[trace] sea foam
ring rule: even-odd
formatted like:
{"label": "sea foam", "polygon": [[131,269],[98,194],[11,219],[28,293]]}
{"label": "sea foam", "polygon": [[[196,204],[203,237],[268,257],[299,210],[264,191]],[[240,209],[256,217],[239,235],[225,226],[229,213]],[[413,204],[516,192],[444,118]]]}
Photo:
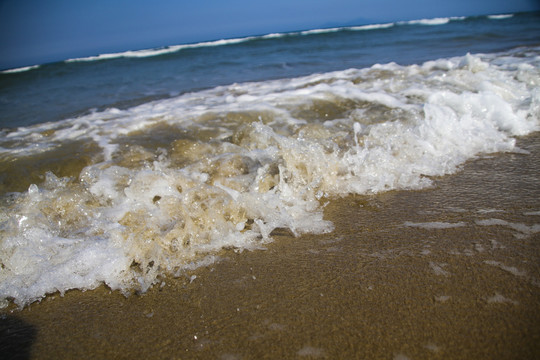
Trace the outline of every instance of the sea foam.
{"label": "sea foam", "polygon": [[29,66],[16,68],[4,70],[0,72],[2,74],[11,74],[24,72],[39,68],[41,66],[39,65],[31,65],[33,66]]}
{"label": "sea foam", "polygon": [[489,20],[490,19],[497,20],[505,19],[513,17],[513,14],[500,14],[496,15],[488,15]]}
{"label": "sea foam", "polygon": [[[26,192],[5,194],[0,209],[1,252],[0,297],[23,306],[50,293],[76,288],[91,289],[103,284],[128,294],[135,289],[144,291],[164,277],[178,275],[197,264],[209,264],[222,249],[262,249],[277,228],[295,235],[330,232],[334,226],[323,218],[324,199],[352,194],[371,194],[394,189],[419,189],[431,185],[431,177],[453,173],[466,161],[480,154],[514,150],[514,137],[539,130],[540,98],[539,57],[509,53],[502,55],[472,55],[405,66],[392,63],[296,78],[228,85],[158,101],[123,110],[110,109],[67,120],[14,130],[0,140],[0,156],[12,162],[40,156],[77,142],[91,144],[99,150],[77,176],[62,179],[49,171],[43,183],[31,184]],[[411,224],[407,226],[448,227],[448,223]],[[481,225],[494,225],[493,221]]]}

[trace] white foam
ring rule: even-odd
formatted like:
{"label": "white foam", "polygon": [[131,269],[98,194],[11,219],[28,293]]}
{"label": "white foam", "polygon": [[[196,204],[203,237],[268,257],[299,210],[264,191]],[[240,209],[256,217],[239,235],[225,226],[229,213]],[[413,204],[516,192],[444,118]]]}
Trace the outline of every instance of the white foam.
{"label": "white foam", "polygon": [[357,26],[349,27],[345,29],[356,31],[375,30],[389,28],[395,26],[395,23],[383,23],[381,24],[373,24]]}
{"label": "white foam", "polygon": [[479,212],[477,213],[484,214],[500,212],[505,212],[504,210],[496,209],[480,209],[476,211]]}
{"label": "white foam", "polygon": [[298,349],[297,355],[303,357],[317,358],[321,357],[325,357],[325,352],[323,349],[310,346],[304,346],[304,347],[299,350]]}
{"label": "white foam", "polygon": [[488,15],[487,17],[490,19],[494,20],[498,20],[510,18],[514,16],[513,14],[500,14],[498,15]]}
{"label": "white foam", "polygon": [[4,74],[8,74],[24,72],[39,68],[41,66],[39,65],[34,65],[30,66],[22,67],[10,69],[1,71],[0,73]]}
{"label": "white foam", "polygon": [[282,33],[274,33],[236,38],[224,39],[188,44],[171,45],[159,48],[135,50],[130,50],[121,52],[98,54],[100,55],[68,59],[64,62],[79,62],[96,61],[120,58],[142,58],[163,55],[163,54],[174,53],[184,49],[208,47],[230,45],[260,39],[273,39],[287,36],[308,35],[313,35],[329,33],[347,30],[350,31],[363,31],[376,30],[388,28],[397,25],[441,25],[456,20],[462,20],[467,17],[450,17],[444,18],[423,19],[406,21],[395,23],[369,24],[365,25],[314,29]]}
{"label": "white foam", "polygon": [[492,218],[492,219],[477,220],[476,223],[483,226],[503,226],[508,227],[521,233],[525,235],[531,235],[540,232],[540,224],[528,225],[521,223],[516,223],[505,221],[506,220]]}
{"label": "white foam", "polygon": [[69,59],[64,62],[73,62],[92,61],[105,60],[119,58],[143,58],[162,55],[177,52],[184,49],[208,47],[221,46],[235,44],[249,41],[258,38],[251,36],[240,38],[222,39],[191,44],[174,45],[161,48],[136,50],[132,50],[121,52],[100,54],[96,56],[92,56],[86,57]]}
{"label": "white foam", "polygon": [[[323,219],[323,197],[374,193],[395,189],[418,189],[431,185],[430,177],[453,173],[467,160],[484,153],[514,150],[515,136],[539,130],[540,91],[535,90],[540,81],[535,58],[514,58],[510,52],[503,57],[471,55],[428,62],[421,65],[402,66],[392,63],[296,78],[231,85],[152,102],[124,110],[110,109],[59,122],[19,128],[0,138],[0,155],[7,159],[36,155],[74,141],[93,143],[103,151],[72,181],[49,174],[45,182],[31,186],[26,192],[12,195],[14,205],[0,207],[2,270],[0,274],[0,299],[13,298],[20,306],[39,299],[48,293],[74,288],[91,289],[102,283],[126,293],[136,288],[144,291],[164,274],[180,274],[182,270],[209,264],[217,259],[220,249],[263,249],[276,229],[287,229],[294,235],[332,231],[332,225]],[[150,137],[156,129],[183,135],[163,149],[146,148],[136,139],[142,135]],[[492,220],[479,225],[505,225],[529,235],[539,231],[538,227]],[[463,222],[408,223],[404,225],[433,229],[465,226]],[[433,262],[432,270],[442,275],[448,272]]]}
{"label": "white foam", "polygon": [[411,359],[407,356],[401,353],[396,353],[398,354],[394,354],[393,359],[394,360],[409,360]]}
{"label": "white foam", "polygon": [[495,293],[495,295],[490,297],[486,299],[488,303],[508,303],[516,305],[518,304],[518,302],[508,298],[498,293]]}
{"label": "white foam", "polygon": [[451,299],[451,296],[446,295],[442,295],[440,296],[436,296],[435,299],[436,301],[444,303],[445,302],[446,302]]}
{"label": "white foam", "polygon": [[429,222],[419,223],[409,222],[405,222],[404,225],[410,227],[416,227],[428,229],[445,229],[461,227],[466,226],[466,223],[462,222],[453,223],[441,222]]}
{"label": "white foam", "polygon": [[433,343],[427,343],[429,344],[425,344],[424,347],[425,348],[435,353],[439,352],[441,349],[441,347]]}
{"label": "white foam", "polygon": [[267,39],[272,39],[281,38],[288,35],[287,33],[272,33],[264,35],[260,38]]}
{"label": "white foam", "polygon": [[393,23],[384,23],[382,24],[373,24],[357,26],[343,27],[325,28],[302,31],[298,34],[303,35],[323,34],[341,31],[365,31],[383,29],[389,28],[396,25]]}
{"label": "white foam", "polygon": [[515,267],[511,266],[508,266],[498,261],[490,260],[485,260],[484,263],[497,267],[516,276],[521,277],[522,277],[526,276],[526,272],[520,270]]}
{"label": "white foam", "polygon": [[450,18],[434,18],[430,19],[425,19],[413,20],[405,22],[404,23],[412,25],[442,25],[448,23],[450,20]]}
{"label": "white foam", "polygon": [[448,264],[438,264],[433,262],[429,262],[429,264],[432,270],[435,274],[435,275],[448,277],[447,276],[451,275],[450,272],[447,271],[442,268]]}
{"label": "white foam", "polygon": [[329,33],[336,32],[343,30],[345,28],[338,27],[334,27],[336,28],[328,28],[314,29],[302,31],[298,34],[304,35],[323,34]]}
{"label": "white foam", "polygon": [[463,20],[467,18],[465,17],[442,17],[438,18],[422,19],[399,22],[399,24],[416,25],[426,25],[430,26],[437,25],[442,25],[446,24],[451,21]]}

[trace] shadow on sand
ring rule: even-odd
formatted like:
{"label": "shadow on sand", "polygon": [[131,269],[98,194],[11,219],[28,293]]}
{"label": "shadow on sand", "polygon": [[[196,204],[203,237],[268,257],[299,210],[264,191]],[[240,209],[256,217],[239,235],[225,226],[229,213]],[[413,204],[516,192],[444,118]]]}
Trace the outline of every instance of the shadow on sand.
{"label": "shadow on sand", "polygon": [[36,338],[37,332],[36,328],[16,317],[3,314],[0,317],[0,360],[9,359],[30,359],[31,351],[31,347]]}

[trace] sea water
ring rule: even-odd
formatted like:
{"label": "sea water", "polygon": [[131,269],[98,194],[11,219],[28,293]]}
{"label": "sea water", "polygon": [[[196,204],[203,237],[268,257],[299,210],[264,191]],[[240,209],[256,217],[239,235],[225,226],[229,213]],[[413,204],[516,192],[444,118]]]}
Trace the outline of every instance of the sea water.
{"label": "sea water", "polygon": [[221,249],[263,249],[277,229],[296,235],[331,232],[334,226],[322,216],[327,200],[350,194],[374,194],[395,189],[422,189],[430,186],[433,177],[454,173],[468,160],[485,153],[517,151],[514,138],[540,130],[540,16],[536,13],[474,17],[446,18],[257,36],[102,55],[3,71],[0,75],[1,132],[0,137],[0,298],[4,307],[11,301],[21,306],[40,299],[47,294],[74,289],[92,289],[103,284],[127,294],[134,290],[144,291],[163,278],[217,261]]}

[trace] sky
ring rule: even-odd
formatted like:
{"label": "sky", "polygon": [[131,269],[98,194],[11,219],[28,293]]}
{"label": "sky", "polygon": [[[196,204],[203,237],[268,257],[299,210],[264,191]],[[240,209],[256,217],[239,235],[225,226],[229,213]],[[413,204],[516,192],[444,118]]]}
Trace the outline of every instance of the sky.
{"label": "sky", "polygon": [[14,68],[64,60],[70,58],[188,43],[226,38],[336,26],[441,17],[496,14],[540,10],[540,0],[263,0],[46,0],[0,0],[0,69]]}

